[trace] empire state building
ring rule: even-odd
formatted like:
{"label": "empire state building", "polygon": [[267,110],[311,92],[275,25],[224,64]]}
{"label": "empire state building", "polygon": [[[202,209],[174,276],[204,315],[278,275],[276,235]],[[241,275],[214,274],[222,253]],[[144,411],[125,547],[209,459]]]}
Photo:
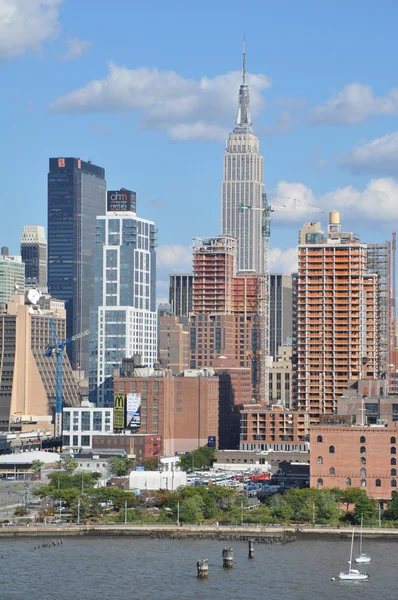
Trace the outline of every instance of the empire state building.
{"label": "empire state building", "polygon": [[[238,246],[238,270],[260,274],[263,270],[262,235],[262,211],[253,209],[261,209],[264,190],[263,177],[263,159],[259,153],[259,141],[254,132],[251,124],[249,90],[246,80],[246,53],[244,44],[243,57],[242,82],[239,93],[239,104],[236,125],[228,139],[224,156],[224,176],[222,186],[221,227],[222,234],[234,236],[237,240]],[[248,209],[241,211],[241,204]]]}

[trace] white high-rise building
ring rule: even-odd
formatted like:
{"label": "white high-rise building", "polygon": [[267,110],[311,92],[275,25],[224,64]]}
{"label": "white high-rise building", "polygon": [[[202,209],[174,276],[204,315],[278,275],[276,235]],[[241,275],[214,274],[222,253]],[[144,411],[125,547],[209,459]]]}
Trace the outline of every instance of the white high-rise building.
{"label": "white high-rise building", "polygon": [[99,406],[113,406],[113,372],[120,367],[124,358],[140,355],[142,364],[152,367],[157,358],[156,266],[156,230],[153,222],[136,216],[135,193],[124,189],[114,192],[108,192],[108,202],[106,215],[97,217],[94,271],[94,288],[95,304],[90,316],[90,374],[89,379],[90,399]]}
{"label": "white high-rise building", "polygon": [[[262,230],[262,211],[253,209],[261,209],[264,190],[263,177],[263,159],[259,153],[259,141],[252,128],[250,115],[249,90],[246,80],[246,55],[244,46],[243,57],[242,82],[240,88],[238,113],[235,128],[229,136],[224,157],[224,177],[222,185],[221,234],[233,236],[238,240],[238,270],[259,273],[263,273]],[[242,204],[246,209],[241,210]]]}

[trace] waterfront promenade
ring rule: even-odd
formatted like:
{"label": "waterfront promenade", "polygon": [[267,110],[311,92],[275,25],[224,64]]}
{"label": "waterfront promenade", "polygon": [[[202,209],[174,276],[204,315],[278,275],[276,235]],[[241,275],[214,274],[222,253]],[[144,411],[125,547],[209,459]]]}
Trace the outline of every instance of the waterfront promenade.
{"label": "waterfront promenade", "polygon": [[[208,537],[226,540],[245,540],[249,538],[271,538],[275,541],[281,541],[285,538],[310,539],[328,538],[333,539],[350,537],[352,533],[352,528],[346,527],[311,526],[301,525],[279,526],[244,525],[228,526],[200,525],[186,525],[182,526],[154,524],[96,524],[35,524],[31,523],[27,525],[0,525],[0,534],[2,538],[35,536],[52,537],[79,536],[121,536],[154,537],[176,539],[204,539]],[[363,536],[369,539],[392,540],[398,540],[398,528],[363,528]]]}

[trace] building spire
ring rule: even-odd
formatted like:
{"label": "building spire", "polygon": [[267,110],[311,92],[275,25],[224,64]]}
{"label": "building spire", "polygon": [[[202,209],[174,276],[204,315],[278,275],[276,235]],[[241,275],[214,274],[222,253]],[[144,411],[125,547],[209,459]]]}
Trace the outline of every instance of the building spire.
{"label": "building spire", "polygon": [[242,74],[242,83],[239,92],[239,102],[238,113],[234,132],[247,133],[252,133],[253,131],[251,125],[249,90],[246,81],[246,41],[244,36],[243,43],[243,51]]}
{"label": "building spire", "polygon": [[242,77],[242,84],[245,85],[246,83],[246,44],[245,37],[244,35],[243,42],[243,58]]}

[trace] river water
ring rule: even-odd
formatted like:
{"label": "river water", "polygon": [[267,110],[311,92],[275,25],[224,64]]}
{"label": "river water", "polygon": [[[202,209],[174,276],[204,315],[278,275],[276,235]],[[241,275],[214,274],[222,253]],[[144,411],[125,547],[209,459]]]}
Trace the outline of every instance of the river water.
{"label": "river water", "polygon": [[[397,542],[365,541],[365,549],[372,557],[372,564],[361,566],[371,577],[365,582],[341,582],[337,579],[340,569],[346,570],[350,544],[349,539],[336,541],[316,540],[297,541],[286,545],[255,545],[255,559],[249,561],[247,544],[243,542],[198,541],[112,537],[80,538],[64,538],[63,544],[48,548],[38,548],[47,538],[0,539],[0,600],[127,600],[168,599],[179,600],[202,599],[227,600],[354,600],[396,600],[398,579],[396,564]],[[231,571],[222,568],[222,549],[225,544],[234,548],[234,567]],[[196,559],[209,558],[209,580],[197,580],[196,575]]]}

